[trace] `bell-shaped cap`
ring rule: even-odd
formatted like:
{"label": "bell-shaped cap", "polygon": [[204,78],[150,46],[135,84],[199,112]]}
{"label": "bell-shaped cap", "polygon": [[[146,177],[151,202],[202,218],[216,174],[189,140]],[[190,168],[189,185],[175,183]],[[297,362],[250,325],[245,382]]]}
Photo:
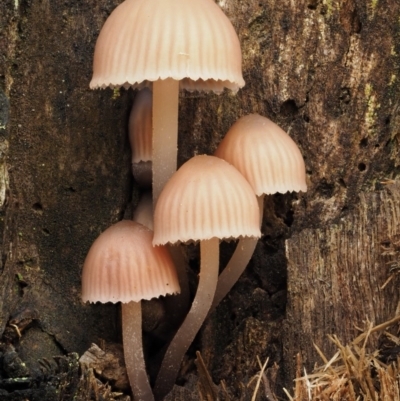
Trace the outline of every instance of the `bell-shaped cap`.
{"label": "bell-shaped cap", "polygon": [[259,220],[259,210],[256,197],[250,185],[238,171],[231,165],[223,160],[213,156],[200,155],[193,158],[183,164],[167,183],[160,195],[156,205],[154,216],[154,238],[152,242],[156,245],[170,243],[206,240],[215,237],[222,239],[228,239],[244,237],[260,237]]}
{"label": "bell-shaped cap", "polygon": [[278,193],[284,193],[292,191],[307,191],[304,160],[296,143],[277,125],[267,118],[256,114],[252,114],[241,118],[232,126],[216,150],[215,156],[222,158],[236,167],[252,186],[257,195]]}
{"label": "bell-shaped cap", "polygon": [[95,241],[89,251],[84,264],[82,276],[82,301],[97,302],[119,302],[127,303],[133,301],[137,302],[169,294],[179,293],[180,291],[176,270],[168,251],[164,246],[152,247],[153,232],[140,224],[132,221],[123,220],[106,229]]}
{"label": "bell-shaped cap", "polygon": [[170,78],[181,81],[180,88],[192,90],[212,90],[220,93],[225,87],[236,91],[244,85],[241,69],[241,52],[239,40],[231,23],[219,7],[213,0],[125,0],[111,14],[104,24],[96,43],[93,67],[93,76],[90,84],[91,88],[148,86],[148,81]]}

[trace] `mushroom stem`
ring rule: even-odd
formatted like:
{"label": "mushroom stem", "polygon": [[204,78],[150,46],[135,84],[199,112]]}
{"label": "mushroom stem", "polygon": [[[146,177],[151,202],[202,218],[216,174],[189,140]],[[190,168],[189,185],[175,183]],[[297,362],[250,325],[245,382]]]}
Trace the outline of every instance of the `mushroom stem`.
{"label": "mushroom stem", "polygon": [[162,400],[170,391],[174,384],[180,368],[181,363],[186,352],[206,318],[213,300],[218,277],[219,257],[219,239],[214,237],[208,240],[200,241],[201,261],[199,282],[195,298],[191,308],[183,323],[169,345],[165,355],[155,384],[154,393],[156,400]]}
{"label": "mushroom stem", "polygon": [[123,334],[124,356],[127,372],[133,395],[133,399],[136,401],[154,401],[154,397],[149,383],[144,360],[142,338],[142,322],[141,303],[132,301],[128,303],[122,303],[122,328]]}
{"label": "mushroom stem", "polygon": [[[235,250],[230,260],[225,268],[219,276],[216,291],[212,305],[210,309],[210,313],[215,310],[215,309],[221,301],[228,293],[241,276],[249,262],[253,254],[259,238],[243,238],[239,240]],[[264,194],[257,197],[260,213],[260,227],[261,227],[263,216],[263,208]]]}
{"label": "mushroom stem", "polygon": [[176,170],[177,164],[177,148],[178,126],[179,81],[170,78],[163,80],[158,80],[153,83],[153,137],[152,141],[153,151],[153,209],[162,190],[165,184]]}

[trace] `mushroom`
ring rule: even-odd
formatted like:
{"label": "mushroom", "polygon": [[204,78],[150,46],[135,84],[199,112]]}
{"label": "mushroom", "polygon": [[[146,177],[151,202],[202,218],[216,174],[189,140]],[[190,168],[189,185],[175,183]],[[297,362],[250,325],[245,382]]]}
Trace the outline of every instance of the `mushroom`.
{"label": "mushroom", "polygon": [[219,239],[230,239],[242,237],[259,237],[259,210],[254,192],[249,184],[235,168],[221,159],[211,156],[202,155],[190,159],[173,175],[164,188],[156,205],[154,219],[154,245],[182,242],[200,241],[201,261],[198,288],[190,311],[167,349],[155,385],[154,392],[156,399],[162,399],[173,387],[183,356],[200,328],[207,315],[213,299],[218,277],[219,259]]}
{"label": "mushroom", "polygon": [[90,83],[90,88],[121,87],[141,87],[153,84],[153,206],[165,184],[176,169],[177,157],[178,95],[179,89],[202,90],[221,92],[226,88],[236,91],[244,85],[241,69],[241,52],[239,40],[232,25],[220,8],[213,0],[125,0],[111,14],[102,28],[95,47],[92,79]]}
{"label": "mushroom", "polygon": [[[283,193],[290,191],[307,191],[304,160],[295,142],[277,125],[267,118],[256,114],[252,114],[241,118],[232,126],[216,150],[215,155],[227,161],[238,169],[251,185],[257,196],[260,212],[260,227],[262,222],[263,212],[263,204],[264,194]],[[237,281],[249,262],[254,252],[258,239],[250,238],[243,238],[239,242],[235,251],[227,266],[220,275],[211,311],[213,310],[226,295]]]}
{"label": "mushroom", "polygon": [[84,264],[82,276],[82,298],[84,302],[122,302],[122,325],[125,363],[134,398],[138,401],[153,401],[154,399],[146,372],[142,343],[142,334],[141,301],[169,294],[179,293],[179,284],[173,263],[166,247],[152,247],[153,232],[147,228],[136,222],[124,220],[117,223],[105,230],[95,241],[89,251]]}
{"label": "mushroom", "polygon": [[152,177],[152,92],[147,88],[143,88],[136,96],[131,111],[129,119],[129,137],[132,154],[132,174],[140,186],[147,188],[151,187]]}

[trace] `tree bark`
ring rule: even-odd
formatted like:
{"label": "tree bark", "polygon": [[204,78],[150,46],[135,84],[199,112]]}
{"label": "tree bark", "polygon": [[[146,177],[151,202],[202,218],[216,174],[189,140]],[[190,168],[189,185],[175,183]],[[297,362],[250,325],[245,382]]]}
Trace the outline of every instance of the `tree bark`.
{"label": "tree bark", "polygon": [[[400,229],[398,222],[400,217],[400,184],[396,182],[379,191],[360,193],[359,201],[351,213],[347,214],[336,222],[317,229],[305,229],[293,235],[286,243],[286,253],[288,260],[288,304],[284,334],[286,345],[285,351],[289,377],[295,377],[295,363],[290,364],[291,357],[300,352],[303,356],[303,361],[309,369],[317,362],[323,364],[316,351],[313,344],[317,345],[329,359],[336,351],[327,338],[327,334],[337,334],[343,344],[349,343],[362,331],[367,329],[370,323],[376,325],[384,322],[400,314],[400,301],[399,280],[395,273],[398,268]],[[379,348],[376,336],[371,345],[373,350]]]}
{"label": "tree bark", "polygon": [[[253,391],[244,387],[260,369],[256,357],[280,364],[275,391],[293,386],[296,353],[301,351],[308,370],[319,360],[311,343],[315,342],[327,355],[332,351],[325,334],[337,334],[342,341],[350,340],[367,319],[377,324],[399,313],[399,278],[398,274],[381,290],[396,259],[399,234],[399,190],[400,96],[399,80],[400,50],[400,3],[396,0],[224,0],[217,1],[237,30],[242,47],[245,87],[236,94],[181,93],[179,117],[179,165],[195,154],[212,153],[227,130],[241,116],[251,113],[264,114],[286,130],[299,146],[305,158],[309,191],[305,194],[288,194],[266,197],[262,237],[246,273],[209,320],[188,355],[189,362],[194,360],[194,350],[199,349],[215,383],[223,379],[234,399],[246,399]],[[84,259],[92,242],[105,228],[131,213],[131,206],[137,203],[139,190],[130,175],[130,151],[127,136],[128,115],[136,92],[120,90],[89,91],[94,44],[104,21],[120,0],[2,0],[0,9],[0,228],[2,232],[0,276],[0,335],[3,348],[11,344],[32,375],[39,367],[37,360],[71,352],[83,353],[94,342],[121,342],[118,307],[111,305],[84,305],[80,299],[80,274]],[[221,265],[227,264],[233,245],[222,246]],[[156,332],[147,336],[148,349],[164,335]],[[192,267],[198,264],[196,248],[188,249]],[[11,377],[13,372],[0,367],[0,377]],[[6,385],[0,379],[0,396]]]}

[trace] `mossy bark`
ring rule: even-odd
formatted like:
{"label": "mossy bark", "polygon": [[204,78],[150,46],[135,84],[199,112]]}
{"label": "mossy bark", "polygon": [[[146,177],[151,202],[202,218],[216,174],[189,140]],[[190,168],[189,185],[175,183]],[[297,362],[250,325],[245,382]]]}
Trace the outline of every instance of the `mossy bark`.
{"label": "mossy bark", "polygon": [[[235,400],[249,395],[244,386],[259,369],[256,356],[281,365],[276,388],[292,386],[295,353],[301,352],[308,369],[317,360],[312,341],[328,354],[331,349],[325,334],[335,334],[346,342],[367,319],[379,324],[399,312],[399,278],[398,274],[381,290],[397,255],[382,254],[390,247],[397,253],[399,194],[397,184],[385,185],[399,175],[400,105],[399,71],[400,65],[400,3],[396,0],[227,0],[218,2],[237,30],[242,47],[245,87],[236,94],[182,93],[180,98],[179,165],[194,154],[212,153],[226,131],[240,117],[251,112],[265,115],[281,126],[297,142],[306,160],[309,192],[298,195],[278,195],[266,198],[262,237],[247,272],[209,320],[190,353],[188,361],[194,360],[194,350],[199,348],[216,384],[223,378]],[[72,352],[82,353],[94,342],[121,342],[118,307],[83,304],[80,299],[80,273],[87,250],[101,231],[130,213],[130,204],[136,205],[139,192],[130,175],[130,153],[127,135],[128,116],[135,91],[90,91],[88,87],[95,41],[103,22],[120,0],[3,0],[0,5],[0,199],[1,258],[0,273],[0,333],[3,343],[12,343],[32,373],[38,369],[37,359]],[[222,247],[222,265],[228,259],[233,246]],[[146,341],[151,345],[154,339],[168,335],[151,334]],[[193,267],[196,263],[196,249],[190,249]],[[23,337],[17,336],[15,324]]]}

